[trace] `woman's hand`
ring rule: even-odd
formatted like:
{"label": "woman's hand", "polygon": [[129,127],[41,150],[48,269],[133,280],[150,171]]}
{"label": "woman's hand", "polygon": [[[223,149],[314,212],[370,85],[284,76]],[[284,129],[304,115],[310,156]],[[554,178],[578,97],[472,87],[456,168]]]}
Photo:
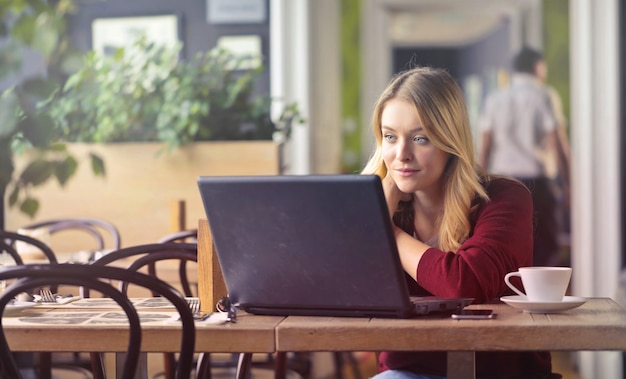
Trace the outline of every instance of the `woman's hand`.
{"label": "woman's hand", "polygon": [[388,172],[386,176],[382,181],[383,188],[391,219],[396,212],[398,208],[398,203],[401,201],[410,201],[412,197],[412,194],[408,194],[400,191],[395,182]]}

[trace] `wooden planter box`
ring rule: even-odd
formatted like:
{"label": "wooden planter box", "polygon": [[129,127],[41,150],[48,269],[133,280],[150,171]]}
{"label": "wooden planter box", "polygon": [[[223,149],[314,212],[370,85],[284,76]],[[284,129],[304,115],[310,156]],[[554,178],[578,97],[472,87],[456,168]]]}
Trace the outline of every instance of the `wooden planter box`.
{"label": "wooden planter box", "polygon": [[[66,187],[61,187],[54,181],[34,189],[33,194],[40,202],[40,209],[35,219],[30,219],[16,208],[7,209],[6,228],[15,231],[21,226],[39,221],[62,217],[98,217],[112,222],[121,232],[123,246],[155,242],[176,227],[171,224],[178,202],[184,202],[186,211],[180,223],[187,228],[197,228],[198,220],[205,216],[196,181],[199,175],[276,175],[280,173],[280,146],[271,141],[227,141],[221,142],[197,142],[168,153],[157,154],[163,145],[156,143],[81,144],[68,144],[69,148],[81,163],[77,175],[71,178]],[[105,159],[106,177],[95,177],[86,159],[91,150]],[[72,252],[71,240],[65,248]],[[17,167],[24,164],[17,159]]]}

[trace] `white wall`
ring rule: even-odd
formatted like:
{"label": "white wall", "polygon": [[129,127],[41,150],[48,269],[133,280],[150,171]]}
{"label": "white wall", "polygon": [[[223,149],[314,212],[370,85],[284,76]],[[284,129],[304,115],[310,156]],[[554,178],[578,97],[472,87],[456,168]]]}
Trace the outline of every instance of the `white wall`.
{"label": "white wall", "polygon": [[341,136],[341,74],[340,27],[340,2],[333,0],[271,0],[270,6],[271,16],[270,32],[271,58],[271,93],[273,98],[283,99],[287,104],[296,100],[306,121],[303,125],[294,125],[293,135],[285,150],[286,174],[339,173],[340,169],[342,141]]}
{"label": "white wall", "polygon": [[[619,0],[570,0],[571,97],[572,181],[572,241],[573,291],[575,295],[610,297],[615,298],[621,261],[620,177],[619,144],[620,138],[619,83],[618,12]],[[621,352],[606,352],[596,353],[587,352],[579,354],[580,374],[583,379],[606,378],[622,378]]]}
{"label": "white wall", "polygon": [[[270,87],[271,96],[276,100],[273,105],[277,108],[294,101],[298,103],[302,114],[306,117],[310,111],[310,99],[309,95],[310,79],[310,62],[308,0],[270,0],[270,49],[271,69],[270,76],[271,80]],[[294,126],[291,138],[284,149],[285,173],[292,174],[310,174],[310,126],[308,120],[305,124]]]}

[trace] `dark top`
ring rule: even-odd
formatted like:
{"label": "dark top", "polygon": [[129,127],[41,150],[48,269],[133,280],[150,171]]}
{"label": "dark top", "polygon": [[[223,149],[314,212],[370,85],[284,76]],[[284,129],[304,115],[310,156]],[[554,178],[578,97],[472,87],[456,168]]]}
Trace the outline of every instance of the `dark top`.
{"label": "dark top", "polygon": [[[407,275],[411,295],[432,295],[448,297],[474,297],[476,303],[485,303],[511,293],[504,281],[504,276],[510,272],[517,271],[519,267],[532,266],[532,201],[530,193],[527,188],[517,181],[503,178],[494,178],[486,186],[490,201],[477,201],[471,215],[471,229],[469,237],[456,252],[445,252],[435,248],[428,249],[421,259],[417,269],[417,283]],[[476,369],[478,378],[560,378],[560,375],[551,373],[551,357],[549,352],[476,352]],[[401,369],[423,374],[446,375],[446,352],[381,352],[379,358],[379,370]]]}

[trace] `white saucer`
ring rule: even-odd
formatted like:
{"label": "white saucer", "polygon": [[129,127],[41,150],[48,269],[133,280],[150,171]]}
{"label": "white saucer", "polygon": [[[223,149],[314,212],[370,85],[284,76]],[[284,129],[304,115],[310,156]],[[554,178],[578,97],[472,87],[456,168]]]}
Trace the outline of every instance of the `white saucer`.
{"label": "white saucer", "polygon": [[500,298],[500,300],[515,308],[520,309],[528,313],[552,313],[559,312],[575,308],[585,303],[588,299],[581,297],[565,296],[561,302],[530,302],[525,296],[505,296]]}
{"label": "white saucer", "polygon": [[5,308],[3,315],[6,316],[11,316],[19,313],[24,309],[30,308],[35,306],[37,304],[33,302],[20,302],[16,301],[16,302],[7,305]]}

